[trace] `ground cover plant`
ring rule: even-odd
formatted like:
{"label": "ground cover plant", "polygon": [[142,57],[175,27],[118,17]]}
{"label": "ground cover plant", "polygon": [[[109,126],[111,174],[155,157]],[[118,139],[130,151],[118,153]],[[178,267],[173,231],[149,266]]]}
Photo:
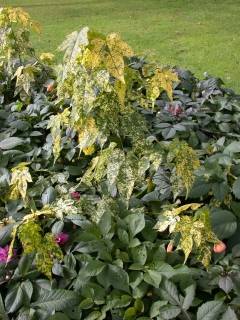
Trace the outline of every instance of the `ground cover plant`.
{"label": "ground cover plant", "polygon": [[[98,1],[84,0],[1,0],[1,6],[22,6],[36,19],[41,23],[43,36],[35,36],[33,42],[36,50],[49,51],[54,52],[67,34],[84,26],[90,26],[107,34],[115,30],[139,53],[154,56],[160,63],[173,65],[177,64],[191,70],[200,78],[205,71],[221,77],[227,85],[240,92],[239,71],[239,52],[240,48],[239,31],[240,0],[201,0],[201,3],[197,0],[123,0],[119,1],[113,0],[104,0]],[[60,59],[60,54],[55,52]]]}
{"label": "ground cover plant", "polygon": [[59,48],[65,53],[62,65],[54,66],[54,56],[50,53],[36,54],[29,39],[30,30],[38,32],[40,26],[22,9],[2,8],[0,12],[1,43],[0,60],[1,75],[0,84],[0,213],[1,217],[0,238],[0,314],[2,319],[110,319],[119,320],[176,319],[193,320],[238,319],[240,302],[240,249],[239,226],[240,190],[240,161],[239,122],[240,96],[223,86],[221,80],[207,76],[200,81],[189,71],[178,68],[165,68],[135,55],[131,47],[116,33],[103,35],[86,27],[69,35]]}

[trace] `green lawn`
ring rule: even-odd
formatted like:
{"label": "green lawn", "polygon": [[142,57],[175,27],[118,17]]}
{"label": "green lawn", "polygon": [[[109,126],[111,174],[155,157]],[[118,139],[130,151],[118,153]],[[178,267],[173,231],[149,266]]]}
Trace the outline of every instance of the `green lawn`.
{"label": "green lawn", "polygon": [[189,68],[200,77],[206,71],[212,74],[222,77],[226,84],[240,91],[240,0],[47,0],[3,0],[0,4],[24,7],[32,16],[43,25],[43,36],[33,39],[38,48],[44,51],[50,51],[55,50],[66,34],[87,25],[102,32],[118,31],[122,37],[130,43],[137,53],[147,53],[163,64],[177,65]]}

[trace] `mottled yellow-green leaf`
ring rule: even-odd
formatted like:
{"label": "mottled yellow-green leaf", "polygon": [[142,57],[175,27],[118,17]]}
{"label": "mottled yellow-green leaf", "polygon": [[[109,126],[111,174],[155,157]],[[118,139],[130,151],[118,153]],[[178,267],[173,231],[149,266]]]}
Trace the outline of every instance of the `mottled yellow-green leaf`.
{"label": "mottled yellow-green leaf", "polygon": [[50,279],[52,275],[52,268],[55,260],[61,260],[63,257],[62,251],[56,242],[55,242],[53,234],[48,233],[43,236],[43,231],[38,223],[33,220],[29,220],[19,226],[18,231],[18,236],[20,240],[23,247],[24,254],[36,253],[36,261],[35,261],[37,269],[44,274]]}
{"label": "mottled yellow-green leaf", "polygon": [[118,80],[118,81],[115,82],[115,90],[116,92],[121,106],[124,107],[125,103],[126,89],[126,84]]}
{"label": "mottled yellow-green leaf", "polygon": [[181,189],[181,184],[186,190],[186,198],[193,184],[195,178],[194,174],[195,170],[199,168],[200,166],[200,162],[196,153],[196,151],[191,148],[186,142],[184,142],[177,139],[172,141],[169,147],[170,152],[169,156],[173,157],[173,161],[175,164],[175,171],[176,169],[175,178],[177,181],[178,185],[176,187],[180,189]]}
{"label": "mottled yellow-green leaf", "polygon": [[185,256],[185,258],[184,262],[185,264],[192,250],[193,246],[193,239],[191,235],[187,236],[186,237],[181,239],[180,242],[180,247],[183,251]]}
{"label": "mottled yellow-green leaf", "polygon": [[19,90],[23,89],[28,95],[30,92],[30,90],[32,82],[34,82],[35,79],[34,74],[36,73],[37,69],[32,65],[27,65],[25,66],[20,66],[16,71],[13,77],[16,78],[16,86],[15,95]]}
{"label": "mottled yellow-green leaf", "polygon": [[32,178],[28,168],[27,165],[29,164],[24,162],[19,164],[11,170],[12,174],[10,184],[10,190],[9,199],[15,200],[21,198],[25,201],[26,199],[28,183],[32,182]]}
{"label": "mottled yellow-green leaf", "polygon": [[96,141],[99,135],[99,132],[94,119],[93,117],[89,117],[78,121],[75,125],[75,129],[78,133],[78,141],[80,150],[87,150],[86,148],[92,147],[93,145]]}
{"label": "mottled yellow-green leaf", "polygon": [[[105,40],[98,38],[91,41],[90,49],[93,53],[93,61],[97,61],[97,65],[99,65],[101,60],[110,74],[121,82],[125,83],[124,74],[124,67],[125,69],[124,61],[124,57],[129,57],[133,55],[132,49],[121,39],[119,35],[115,33],[112,33],[107,36]],[[99,58],[96,57],[99,56]]]}
{"label": "mottled yellow-green leaf", "polygon": [[192,250],[196,255],[197,259],[202,262],[205,267],[208,267],[211,257],[211,253],[212,243],[219,241],[216,236],[211,229],[210,219],[209,212],[208,208],[204,207],[195,212],[193,216],[189,216],[185,215],[180,217],[180,221],[177,223],[174,231],[180,233],[180,240],[178,248],[183,250],[185,255],[185,263]]}
{"label": "mottled yellow-green leaf", "polygon": [[99,53],[97,50],[92,51],[88,48],[86,48],[83,53],[81,57],[79,57],[79,62],[83,64],[86,68],[91,69],[95,69],[99,67],[101,63],[102,59],[101,61],[100,51]]}
{"label": "mottled yellow-green leaf", "polygon": [[190,209],[194,211],[201,207],[203,205],[200,203],[189,203],[191,204],[186,204],[182,206],[175,208],[171,209],[173,210],[168,210],[164,212],[164,215],[171,216],[175,216],[180,214],[185,211]]}
{"label": "mottled yellow-green leaf", "polygon": [[158,97],[162,91],[166,92],[170,100],[172,100],[173,90],[173,83],[179,80],[175,73],[168,69],[163,69],[157,68],[154,75],[150,78],[148,85],[148,92],[147,92],[150,99],[154,102]]}
{"label": "mottled yellow-green leaf", "polygon": [[61,149],[61,129],[65,126],[69,124],[69,118],[70,112],[68,108],[67,108],[61,113],[56,114],[58,115],[52,116],[51,116],[49,121],[48,124],[48,129],[51,129],[51,133],[53,142],[53,152],[55,160],[59,157]]}

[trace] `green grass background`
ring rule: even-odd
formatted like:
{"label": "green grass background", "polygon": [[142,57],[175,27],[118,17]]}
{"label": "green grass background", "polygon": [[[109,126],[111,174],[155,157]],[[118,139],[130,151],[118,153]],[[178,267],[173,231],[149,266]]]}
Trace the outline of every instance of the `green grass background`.
{"label": "green grass background", "polygon": [[134,49],[136,53],[147,54],[162,64],[177,65],[191,69],[200,78],[205,71],[211,74],[221,77],[227,85],[240,92],[240,0],[47,0],[1,0],[0,4],[4,6],[21,6],[31,14],[33,18],[39,21],[43,28],[41,37],[34,37],[34,43],[40,51],[54,51],[67,34],[84,26],[88,26],[102,32],[119,32],[122,36]]}

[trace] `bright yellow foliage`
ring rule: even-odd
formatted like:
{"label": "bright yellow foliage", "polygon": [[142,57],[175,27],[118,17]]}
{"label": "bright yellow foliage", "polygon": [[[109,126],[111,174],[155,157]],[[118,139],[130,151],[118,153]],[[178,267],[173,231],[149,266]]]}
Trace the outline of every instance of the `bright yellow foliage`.
{"label": "bright yellow foliage", "polygon": [[61,149],[61,128],[69,123],[69,118],[70,112],[68,108],[65,108],[63,112],[51,117],[48,124],[48,129],[51,129],[51,133],[53,141],[53,152],[55,160],[59,157]]}
{"label": "bright yellow foliage", "polygon": [[9,7],[7,8],[1,8],[0,11],[0,27],[3,27],[10,22],[11,23],[17,23],[24,27],[25,28],[32,28],[34,31],[39,32],[40,32],[40,28],[39,24],[34,21],[32,21],[29,14],[21,8],[13,8]]}
{"label": "bright yellow foliage", "polygon": [[10,190],[9,199],[15,200],[21,198],[25,201],[26,199],[28,183],[32,182],[31,174],[29,172],[29,168],[27,167],[28,163],[20,163],[15,167],[10,171],[12,171],[12,175],[10,185],[11,186]]}
{"label": "bright yellow foliage", "polygon": [[178,77],[175,73],[168,69],[164,69],[156,68],[155,73],[149,81],[148,86],[148,95],[150,99],[154,102],[159,96],[161,92],[166,91],[167,94],[170,100],[172,100],[173,90],[173,83],[178,81]]}
{"label": "bright yellow foliage", "polygon": [[50,64],[54,61],[55,55],[51,53],[47,52],[45,53],[41,53],[40,56],[40,60],[45,63]]}
{"label": "bright yellow foliage", "polygon": [[91,54],[88,50],[83,59],[85,65],[91,68],[95,68],[102,64],[106,67],[107,71],[114,77],[125,84],[124,75],[124,57],[129,57],[133,56],[133,52],[129,45],[121,39],[119,35],[115,33],[112,33],[107,36],[105,40],[98,38],[91,40]]}

